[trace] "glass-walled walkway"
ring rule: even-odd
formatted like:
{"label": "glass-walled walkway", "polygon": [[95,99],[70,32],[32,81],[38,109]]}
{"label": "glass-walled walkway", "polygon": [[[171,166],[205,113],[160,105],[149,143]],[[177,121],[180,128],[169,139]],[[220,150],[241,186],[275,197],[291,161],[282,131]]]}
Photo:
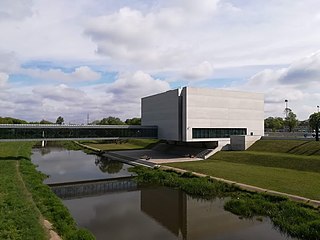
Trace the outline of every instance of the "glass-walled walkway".
{"label": "glass-walled walkway", "polygon": [[93,139],[106,139],[129,138],[157,138],[158,130],[156,126],[123,125],[47,125],[39,124],[35,125],[29,124],[0,124],[0,141],[9,140],[70,140]]}

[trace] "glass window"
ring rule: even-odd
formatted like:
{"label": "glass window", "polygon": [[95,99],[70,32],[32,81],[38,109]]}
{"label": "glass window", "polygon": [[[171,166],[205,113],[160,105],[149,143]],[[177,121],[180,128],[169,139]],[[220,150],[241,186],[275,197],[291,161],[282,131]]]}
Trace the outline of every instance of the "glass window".
{"label": "glass window", "polygon": [[192,138],[228,138],[232,135],[247,135],[247,129],[245,128],[193,128],[192,131]]}

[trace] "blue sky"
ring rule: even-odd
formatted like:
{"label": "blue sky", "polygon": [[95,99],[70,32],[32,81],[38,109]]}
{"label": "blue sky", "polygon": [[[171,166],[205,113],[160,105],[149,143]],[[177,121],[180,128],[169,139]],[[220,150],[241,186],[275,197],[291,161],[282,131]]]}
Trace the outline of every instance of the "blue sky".
{"label": "blue sky", "polygon": [[9,116],[34,121],[45,119],[53,121],[60,115],[64,117],[67,123],[85,123],[88,113],[91,121],[112,115],[123,119],[140,116],[140,98],[146,96],[182,86],[218,88],[258,92],[265,93],[265,116],[284,116],[284,100],[289,99],[289,106],[297,115],[300,120],[307,119],[320,103],[320,0],[284,0],[278,1],[250,0],[164,0],[160,1],[108,0],[79,0],[75,1],[59,0],[0,0],[0,100],[1,116]]}

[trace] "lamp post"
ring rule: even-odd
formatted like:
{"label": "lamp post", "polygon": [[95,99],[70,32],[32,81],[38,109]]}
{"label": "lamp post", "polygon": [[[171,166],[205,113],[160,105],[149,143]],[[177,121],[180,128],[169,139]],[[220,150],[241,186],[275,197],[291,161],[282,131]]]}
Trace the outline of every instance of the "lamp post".
{"label": "lamp post", "polygon": [[289,100],[285,99],[285,111],[286,119],[288,116],[288,101]]}
{"label": "lamp post", "polygon": [[319,105],[317,105],[317,111],[319,114]]}

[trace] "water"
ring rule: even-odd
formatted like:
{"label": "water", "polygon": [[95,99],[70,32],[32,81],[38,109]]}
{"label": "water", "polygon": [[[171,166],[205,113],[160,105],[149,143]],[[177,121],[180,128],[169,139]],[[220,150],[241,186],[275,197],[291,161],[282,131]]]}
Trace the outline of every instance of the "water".
{"label": "water", "polygon": [[[207,200],[195,199],[180,191],[164,187],[150,188],[121,183],[119,184],[112,183],[113,190],[109,191],[109,187],[89,186],[91,196],[87,196],[88,192],[84,193],[76,189],[75,194],[68,194],[63,202],[69,210],[79,226],[89,229],[98,239],[127,240],[180,240],[184,239],[193,240],[235,240],[249,240],[253,239],[266,240],[272,239],[277,240],[291,239],[280,233],[266,218],[249,220],[243,219],[223,209],[224,199]],[[69,151],[59,148],[51,148],[47,149],[34,149],[31,161],[39,165],[38,169],[51,176],[46,182],[78,181],[88,179],[111,178],[132,175],[128,171],[128,165],[108,160],[92,155],[88,155],[80,151]]]}
{"label": "water", "polygon": [[45,148],[35,148],[32,152],[32,162],[38,166],[38,170],[50,176],[44,181],[46,184],[53,183],[80,181],[87,180],[104,179],[128,176],[132,176],[132,173],[128,172],[130,165],[124,164],[118,161],[114,161],[109,159],[94,155],[90,155],[80,151],[67,150],[60,147],[47,147]]}
{"label": "water", "polygon": [[228,212],[223,210],[224,200],[218,199],[210,201],[194,199],[180,191],[162,187],[152,189],[148,188],[129,192],[122,192],[107,194],[99,196],[68,200],[63,201],[79,225],[88,229],[95,235],[97,239],[135,240],[175,240],[179,239],[198,240],[207,240],[211,239],[220,240],[248,240],[255,239],[264,240],[291,239],[286,237],[273,228],[271,223],[267,219],[257,220],[244,220]]}

